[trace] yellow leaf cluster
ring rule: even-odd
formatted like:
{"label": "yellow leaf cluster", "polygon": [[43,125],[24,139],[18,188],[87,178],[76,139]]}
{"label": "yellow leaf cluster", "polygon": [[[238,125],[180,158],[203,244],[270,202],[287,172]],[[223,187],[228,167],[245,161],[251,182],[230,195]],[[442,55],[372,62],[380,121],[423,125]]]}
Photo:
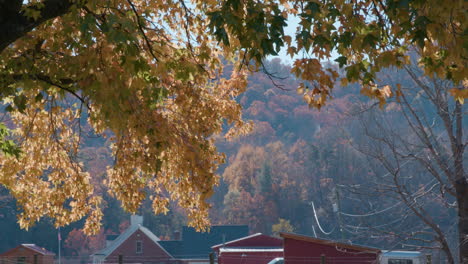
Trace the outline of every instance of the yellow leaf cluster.
{"label": "yellow leaf cluster", "polygon": [[322,65],[318,59],[302,59],[300,60],[296,60],[291,71],[299,78],[308,82],[306,83],[301,83],[297,90],[298,94],[302,95],[307,104],[312,107],[319,109],[326,104],[327,99],[331,98],[330,93],[339,74],[334,69],[330,68],[324,69]]}
{"label": "yellow leaf cluster", "polygon": [[[252,59],[258,63],[267,56],[277,54],[268,43],[272,41],[283,47],[287,54],[295,60],[292,72],[304,80],[315,82],[304,86],[313,86],[319,91],[315,95],[310,92],[304,98],[309,106],[319,108],[324,105],[332,88],[330,80],[334,83],[334,78],[327,78],[318,64],[327,62],[332,59],[338,62],[344,76],[342,84],[358,82],[368,87],[377,82],[376,75],[382,69],[388,67],[403,67],[410,63],[410,54],[419,58],[420,64],[427,76],[436,75],[440,78],[452,81],[457,85],[466,80],[468,73],[466,60],[468,53],[466,46],[467,5],[465,0],[450,1],[443,4],[436,0],[420,1],[372,1],[368,0],[356,1],[331,0],[317,1],[260,1],[246,0],[235,5],[230,1],[222,1],[215,10],[226,17],[225,22],[217,27],[226,31],[227,36],[218,34],[219,38],[228,40],[231,44],[231,48],[249,55],[245,61],[249,66]],[[269,33],[264,27],[264,19],[270,15],[272,10],[281,10],[281,17],[299,21],[294,38],[284,32],[285,25],[268,24]],[[253,13],[260,18],[251,22],[246,12],[262,4],[265,9]],[[364,87],[363,94],[378,96],[376,90]],[[251,37],[252,32],[244,26],[249,24],[253,29],[263,29]],[[379,95],[379,101],[384,102],[383,97]],[[456,98],[461,102],[462,95]]]}
{"label": "yellow leaf cluster", "polygon": [[[232,127],[226,136],[231,137],[248,132],[250,125],[242,120],[241,109],[235,98],[246,89],[247,77],[244,69],[236,67],[229,78],[223,78],[222,59],[237,60],[236,55],[220,49],[218,44],[208,32],[205,12],[217,6],[216,1],[194,1],[189,5],[181,1],[134,1],[119,0],[109,2],[87,1],[82,8],[73,8],[66,14],[46,22],[15,42],[0,53],[0,83],[13,91],[10,97],[2,98],[14,109],[10,114],[15,140],[22,150],[20,158],[2,156],[0,162],[0,184],[5,185],[16,199],[20,208],[19,222],[22,227],[27,228],[43,217],[54,219],[57,227],[86,217],[85,231],[90,233],[99,231],[102,214],[101,195],[93,185],[93,180],[77,158],[81,140],[77,123],[87,115],[87,121],[95,133],[105,136],[110,143],[115,162],[107,168],[105,183],[110,194],[119,199],[126,210],[134,213],[146,197],[152,199],[154,213],[165,213],[169,208],[169,201],[174,201],[187,211],[191,225],[199,229],[209,226],[208,211],[210,206],[207,201],[219,179],[216,170],[226,157],[215,149],[213,136],[221,133],[226,122]],[[14,103],[20,94],[26,95],[26,110]]]}
{"label": "yellow leaf cluster", "polygon": [[79,108],[64,108],[56,105],[51,109],[46,108],[45,99],[35,103],[33,93],[27,93],[31,103],[24,113],[14,112],[10,115],[16,126],[13,133],[23,153],[19,158],[8,156],[2,156],[0,160],[0,183],[6,186],[17,200],[22,212],[19,216],[19,223],[22,228],[27,228],[44,216],[55,219],[55,225],[60,226],[80,219],[89,215],[85,228],[94,230],[97,223],[101,222],[102,215],[100,204],[101,199],[95,195],[93,186],[90,180],[90,176],[83,168],[82,164],[76,159],[79,147],[79,135],[73,128],[78,119]]}

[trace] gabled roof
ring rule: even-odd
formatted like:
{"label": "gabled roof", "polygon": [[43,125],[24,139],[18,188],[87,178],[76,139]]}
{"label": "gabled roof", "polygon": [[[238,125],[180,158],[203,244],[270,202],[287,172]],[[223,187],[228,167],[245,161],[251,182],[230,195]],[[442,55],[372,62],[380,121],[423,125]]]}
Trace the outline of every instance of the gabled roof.
{"label": "gabled roof", "polygon": [[[129,226],[126,230],[111,242],[111,244],[105,248],[93,254],[94,255],[100,255],[106,257],[108,256],[114,251],[123,243],[134,233],[139,230],[143,233],[153,242],[158,245],[159,245],[160,239],[150,231],[150,230],[143,226],[138,224],[139,225],[133,225]],[[160,248],[165,251],[168,255],[172,255],[162,247]]]}
{"label": "gabled roof", "polygon": [[181,259],[207,259],[212,250],[210,246],[241,238],[248,235],[248,226],[244,225],[226,225],[224,226],[212,226],[209,232],[198,232],[193,228],[184,226],[182,230],[182,240],[170,241],[159,241],[160,245],[166,249],[173,257]]}
{"label": "gabled roof", "polygon": [[282,249],[282,239],[277,238],[262,234],[263,233],[258,233],[251,235],[230,241],[213,246],[212,245],[212,249],[216,249],[222,247],[243,247],[241,248],[252,247],[266,248],[281,247]]}
{"label": "gabled roof", "polygon": [[327,240],[315,238],[308,236],[290,233],[282,233],[281,231],[280,235],[281,237],[286,238],[298,240],[325,245],[349,249],[359,251],[373,252],[377,253],[381,252],[381,250],[376,248],[366,247],[368,246],[353,245],[339,242],[330,240]]}
{"label": "gabled roof", "polygon": [[36,245],[37,244],[22,244],[18,246],[5,252],[1,254],[0,255],[5,255],[12,251],[17,249],[18,248],[23,247],[30,250],[34,251],[42,255],[47,256],[45,255],[51,256],[55,256],[55,253],[52,252],[47,250],[46,249]]}
{"label": "gabled roof", "polygon": [[259,233],[255,233],[257,234],[254,234],[244,237],[230,241],[220,244],[219,244],[212,246],[213,249],[224,246],[229,246],[233,244],[234,243],[245,240],[251,238],[256,237],[263,234]]}
{"label": "gabled roof", "polygon": [[44,248],[40,247],[35,244],[22,244],[22,246],[30,249],[39,253],[40,254],[44,255],[48,255],[55,256],[55,253],[52,252],[47,250]]}
{"label": "gabled roof", "polygon": [[205,256],[207,259],[209,254],[212,250],[210,246],[241,238],[248,235],[248,225],[225,225],[223,226],[212,226],[209,232],[198,232],[193,228],[187,226],[183,227],[182,237],[184,242],[184,255],[188,256],[197,257]]}

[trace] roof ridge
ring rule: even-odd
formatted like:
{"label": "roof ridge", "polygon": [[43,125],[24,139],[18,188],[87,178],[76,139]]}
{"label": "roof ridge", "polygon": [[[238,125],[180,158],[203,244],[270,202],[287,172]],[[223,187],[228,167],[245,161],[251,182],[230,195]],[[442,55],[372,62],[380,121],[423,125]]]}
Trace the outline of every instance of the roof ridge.
{"label": "roof ridge", "polygon": [[22,246],[39,253],[43,255],[55,255],[55,253],[33,243],[24,243],[19,245]]}
{"label": "roof ridge", "polygon": [[169,256],[173,259],[174,259],[174,255],[173,257],[161,244],[158,243],[162,240],[158,237],[147,228],[142,225],[139,225],[139,229],[144,233],[156,244]]}
{"label": "roof ridge", "polygon": [[336,241],[317,238],[312,237],[300,234],[290,233],[284,232],[280,232],[280,236],[284,238],[289,238],[293,239],[306,241],[310,242],[314,242],[325,245],[331,245],[338,246],[354,250],[366,250],[374,252],[381,252],[381,250],[380,249],[367,246],[358,245],[354,244],[350,244]]}
{"label": "roof ridge", "polygon": [[113,252],[132,235],[136,232],[136,231],[141,230],[143,234],[147,236],[150,240],[163,250],[169,257],[174,258],[163,246],[159,244],[160,239],[150,230],[144,226],[140,224],[136,224],[138,225],[131,225],[121,234],[114,240],[112,241],[110,245],[100,250],[93,254],[91,255],[102,255],[106,257],[110,255]]}
{"label": "roof ridge", "polygon": [[138,229],[138,226],[134,225],[130,225],[128,228],[115,239],[109,245],[93,254],[91,255],[103,255],[107,257],[111,253]]}
{"label": "roof ridge", "polygon": [[256,233],[251,235],[250,235],[233,240],[229,241],[225,243],[218,244],[211,247],[212,248],[216,248],[216,247],[229,245],[229,244],[241,241],[247,239],[262,235],[265,235],[261,233]]}

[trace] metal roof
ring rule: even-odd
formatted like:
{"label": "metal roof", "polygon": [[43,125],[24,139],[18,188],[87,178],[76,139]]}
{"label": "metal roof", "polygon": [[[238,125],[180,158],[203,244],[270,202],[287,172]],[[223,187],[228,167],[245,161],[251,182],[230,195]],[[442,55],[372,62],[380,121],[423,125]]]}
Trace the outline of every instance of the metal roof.
{"label": "metal roof", "polygon": [[160,241],[160,245],[170,252],[173,257],[181,259],[208,259],[208,255],[210,254],[212,245],[218,244],[247,236],[248,234],[248,225],[223,225],[221,226],[211,226],[210,231],[208,232],[198,232],[193,228],[184,226],[182,230],[182,240],[164,241]]}
{"label": "metal roof", "polygon": [[307,242],[320,244],[325,245],[338,247],[350,249],[360,251],[364,251],[376,253],[380,253],[381,251],[380,249],[371,247],[358,245],[354,244],[349,244],[330,240],[326,240],[298,234],[280,232],[280,236],[286,239],[286,238],[304,241]]}
{"label": "metal roof", "polygon": [[220,244],[215,245],[210,248],[218,248],[216,247],[226,246],[235,242],[246,240],[248,239],[262,235],[262,233],[257,233],[244,237],[230,241]]}
{"label": "metal roof", "polygon": [[159,244],[168,252],[174,257],[178,257],[183,255],[183,242],[179,240],[173,240],[171,241],[159,241]]}
{"label": "metal roof", "polygon": [[43,255],[54,255],[56,254],[52,252],[47,250],[44,248],[38,246],[34,244],[21,244],[22,246],[30,249],[39,253]]}
{"label": "metal roof", "polygon": [[1,253],[0,256],[5,256],[17,249],[20,248],[24,248],[28,250],[31,250],[45,256],[46,255],[50,256],[54,256],[55,254],[56,253],[46,250],[46,249],[36,245],[37,244],[21,244],[16,247],[6,251],[6,252]]}
{"label": "metal roof", "polygon": [[282,264],[284,263],[284,259],[283,257],[280,257],[276,258],[270,261],[268,264]]}
{"label": "metal roof", "polygon": [[405,258],[419,257],[424,255],[421,252],[417,251],[382,251],[382,256],[387,257],[393,257]]}
{"label": "metal roof", "polygon": [[235,247],[237,248],[220,248],[220,252],[283,252],[283,248],[256,248],[252,247],[244,248],[239,248]]}

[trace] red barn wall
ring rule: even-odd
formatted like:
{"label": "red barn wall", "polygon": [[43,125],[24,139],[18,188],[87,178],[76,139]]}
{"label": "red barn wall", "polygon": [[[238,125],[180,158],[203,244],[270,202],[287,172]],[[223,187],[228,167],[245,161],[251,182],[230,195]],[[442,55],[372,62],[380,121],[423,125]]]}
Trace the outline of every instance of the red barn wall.
{"label": "red barn wall", "polygon": [[[133,263],[156,262],[160,262],[173,263],[170,261],[171,256],[163,250],[160,246],[156,244],[149,238],[140,230],[138,230],[134,233],[105,259],[105,263],[118,263],[119,255],[123,255],[123,263]],[[142,253],[136,253],[136,241],[142,241]]]}
{"label": "red barn wall", "polygon": [[[250,237],[242,238],[237,241],[230,242],[213,248],[218,256],[218,264],[266,264],[273,259],[279,257],[283,257],[283,251],[262,251],[262,248],[272,248],[283,249],[283,240],[281,239],[261,234],[258,235],[254,235]],[[233,252],[226,251],[220,252],[220,249],[224,247],[227,249],[236,249],[239,251]]]}
{"label": "red barn wall", "polygon": [[326,264],[347,264],[351,263],[356,264],[362,264],[377,263],[377,253],[360,251],[351,249],[340,248],[334,246],[288,238],[284,238],[284,250],[285,264],[302,264],[306,263],[311,264],[320,264],[321,255],[325,255],[326,259]]}
{"label": "red barn wall", "polygon": [[47,264],[54,263],[54,256],[50,255],[45,255],[45,256],[33,250],[21,246],[4,253],[0,255],[0,264],[3,264],[16,263],[19,257],[25,257],[26,259],[26,263],[29,264],[35,264],[34,261],[34,255],[37,255],[37,264]]}
{"label": "red barn wall", "polygon": [[266,264],[275,258],[279,257],[283,257],[283,252],[222,252],[218,259],[218,264]]}

